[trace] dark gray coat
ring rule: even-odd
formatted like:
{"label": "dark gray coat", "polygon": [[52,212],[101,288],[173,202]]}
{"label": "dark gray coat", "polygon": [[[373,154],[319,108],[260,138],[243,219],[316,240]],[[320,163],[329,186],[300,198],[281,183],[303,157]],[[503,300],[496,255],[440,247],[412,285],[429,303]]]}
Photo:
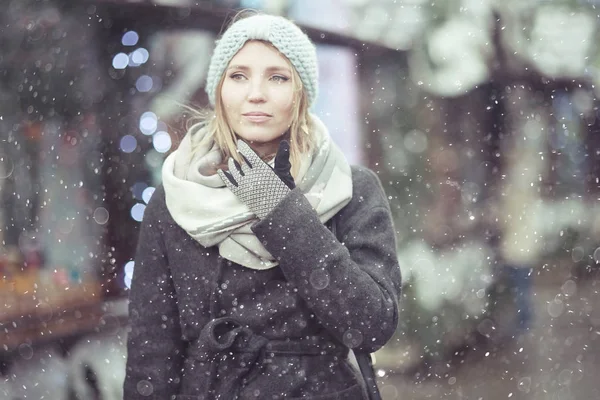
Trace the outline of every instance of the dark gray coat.
{"label": "dark gray coat", "polygon": [[164,188],[157,189],[147,207],[141,229],[130,295],[131,330],[128,343],[127,373],[124,388],[124,400],[149,399],[207,400],[212,399],[303,399],[324,400],[365,398],[361,380],[347,361],[348,347],[373,352],[389,341],[397,326],[401,277],[396,255],[395,235],[388,202],[376,174],[363,167],[352,167],[353,199],[336,216],[337,238],[321,222],[303,194],[296,188],[263,220],[255,224],[252,229],[270,253],[280,261],[280,267],[260,271],[245,268],[220,257],[216,247],[205,248],[193,239],[173,221],[165,204]]}

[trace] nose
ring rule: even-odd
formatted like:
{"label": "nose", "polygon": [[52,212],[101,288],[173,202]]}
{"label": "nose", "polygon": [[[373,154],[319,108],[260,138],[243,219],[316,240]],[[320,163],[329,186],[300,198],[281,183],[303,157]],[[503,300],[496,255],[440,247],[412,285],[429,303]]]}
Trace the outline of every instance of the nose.
{"label": "nose", "polygon": [[257,103],[264,102],[266,99],[263,83],[262,79],[251,81],[248,94],[248,101],[253,103]]}

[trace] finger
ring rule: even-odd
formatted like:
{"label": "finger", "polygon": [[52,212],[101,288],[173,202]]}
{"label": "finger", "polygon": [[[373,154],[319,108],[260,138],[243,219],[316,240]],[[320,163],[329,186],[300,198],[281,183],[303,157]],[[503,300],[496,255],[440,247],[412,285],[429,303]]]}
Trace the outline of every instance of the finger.
{"label": "finger", "polygon": [[285,140],[280,142],[278,151],[275,157],[274,166],[274,170],[278,177],[285,183],[288,188],[293,190],[296,186],[291,172],[290,153],[289,142]]}
{"label": "finger", "polygon": [[239,170],[238,168],[239,164],[236,160],[231,157],[228,161],[228,165],[229,173],[234,179],[237,183],[239,183],[241,179],[241,175]]}
{"label": "finger", "polygon": [[231,188],[231,186],[237,187],[238,185],[233,176],[227,172],[220,169],[216,171],[218,172],[217,173],[223,182],[226,186]]}
{"label": "finger", "polygon": [[262,161],[259,156],[255,153],[247,143],[241,140],[238,140],[238,145],[237,143],[238,150],[245,159],[251,166],[254,165],[258,165],[258,163]]}
{"label": "finger", "polygon": [[253,168],[252,162],[251,164],[250,162],[244,155],[240,153],[241,157],[243,158],[245,163],[249,168]]}
{"label": "finger", "polygon": [[236,169],[241,175],[241,176],[245,176],[245,174],[243,170],[242,166],[237,160],[233,159],[233,162]]}
{"label": "finger", "polygon": [[291,165],[289,160],[290,156],[290,148],[288,140],[282,140],[279,145],[279,147],[275,157],[274,166],[276,170],[285,171],[290,171]]}

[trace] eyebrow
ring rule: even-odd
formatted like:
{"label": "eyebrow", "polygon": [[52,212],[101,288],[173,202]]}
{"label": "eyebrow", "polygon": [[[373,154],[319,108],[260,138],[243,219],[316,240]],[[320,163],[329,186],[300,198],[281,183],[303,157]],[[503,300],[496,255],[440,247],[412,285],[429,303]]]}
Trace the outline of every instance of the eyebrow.
{"label": "eyebrow", "polygon": [[[288,74],[292,74],[291,73],[290,69],[286,67],[275,66],[271,66],[266,68],[267,73],[268,72],[287,72]],[[237,69],[238,70],[247,71],[251,69],[250,67],[243,65],[233,65],[229,67],[228,66],[227,70]]]}

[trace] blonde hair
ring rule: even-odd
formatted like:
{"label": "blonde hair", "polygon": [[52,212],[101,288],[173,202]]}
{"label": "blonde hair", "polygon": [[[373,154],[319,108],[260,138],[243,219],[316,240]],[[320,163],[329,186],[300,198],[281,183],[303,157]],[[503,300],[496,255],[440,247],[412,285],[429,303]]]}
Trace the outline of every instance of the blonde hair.
{"label": "blonde hair", "polygon": [[[300,76],[290,61],[269,42],[261,41],[276,50],[286,61],[292,72],[291,80],[293,88],[293,110],[292,121],[289,131],[291,174],[296,177],[298,173],[303,154],[311,153],[315,146],[316,141],[309,112],[309,102],[307,94],[303,87]],[[193,124],[201,123],[207,131],[203,141],[214,141],[222,154],[223,164],[214,168],[226,168],[227,160],[232,157],[241,164],[242,159],[237,150],[237,142],[236,135],[227,120],[221,95],[221,91],[226,74],[224,73],[221,77],[217,87],[215,106],[214,110],[210,108],[195,111],[189,107],[186,107],[194,116],[188,121]],[[256,13],[243,10],[235,15],[229,26],[241,19]],[[192,137],[193,152],[198,148],[200,143],[195,144]]]}

